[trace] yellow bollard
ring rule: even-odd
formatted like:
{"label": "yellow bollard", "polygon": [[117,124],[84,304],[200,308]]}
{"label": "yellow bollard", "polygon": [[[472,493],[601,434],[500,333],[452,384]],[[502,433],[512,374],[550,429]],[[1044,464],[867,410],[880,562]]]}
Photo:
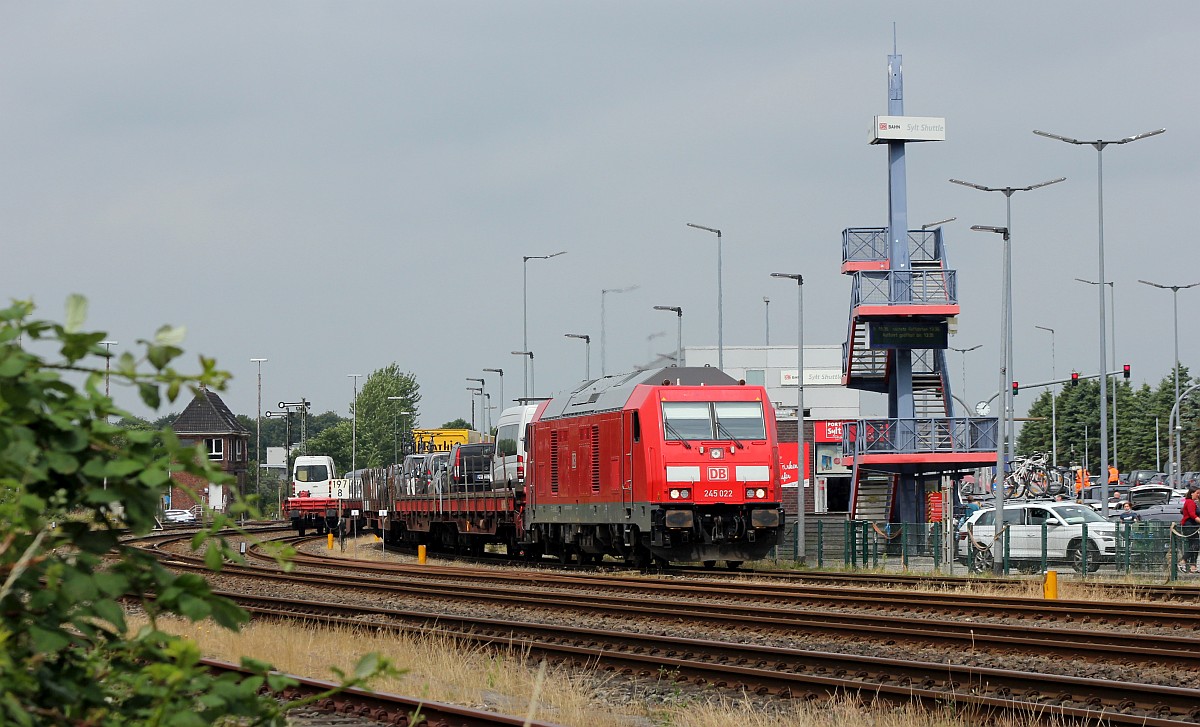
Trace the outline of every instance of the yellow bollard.
{"label": "yellow bollard", "polygon": [[330,532],[327,537],[328,539],[328,549],[332,551],[334,544],[334,537],[332,532]]}
{"label": "yellow bollard", "polygon": [[418,562],[422,565],[426,564],[427,552],[427,545],[418,545]]}
{"label": "yellow bollard", "polygon": [[1053,570],[1047,570],[1044,579],[1044,598],[1050,600],[1057,600],[1058,594],[1057,571]]}

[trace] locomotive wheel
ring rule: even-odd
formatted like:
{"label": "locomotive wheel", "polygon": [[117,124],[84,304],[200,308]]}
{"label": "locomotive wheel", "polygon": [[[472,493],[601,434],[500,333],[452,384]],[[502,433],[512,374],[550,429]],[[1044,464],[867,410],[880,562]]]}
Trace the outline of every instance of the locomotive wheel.
{"label": "locomotive wheel", "polygon": [[706,560],[702,562],[705,569],[713,569],[716,567],[717,561],[715,560]]}

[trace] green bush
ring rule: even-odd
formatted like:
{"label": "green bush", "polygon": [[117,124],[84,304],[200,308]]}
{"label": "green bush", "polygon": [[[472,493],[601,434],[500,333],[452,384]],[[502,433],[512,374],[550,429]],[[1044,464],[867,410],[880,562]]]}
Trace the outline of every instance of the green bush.
{"label": "green bush", "polygon": [[[69,298],[65,325],[33,319],[33,304],[19,301],[0,312],[0,562],[0,724],[155,725],[201,725],[232,717],[256,724],[282,724],[285,709],[270,694],[287,683],[259,661],[242,664],[256,672],[251,677],[213,676],[199,661],[197,645],[156,629],[157,618],[168,613],[194,620],[209,619],[236,630],[248,616],[229,600],[213,595],[204,577],[169,572],[151,555],[121,542],[120,531],[146,535],[153,527],[172,472],[188,471],[214,483],[230,481],[193,448],[183,446],[171,431],[130,430],[109,422],[128,417],[104,394],[103,333],[81,331],[87,305],[82,297]],[[153,408],[202,386],[220,390],[228,377],[211,359],[200,357],[200,373],[186,376],[171,366],[181,355],[182,329],[163,327],[152,340],[137,341],[143,355],[123,354],[112,363],[111,381],[136,388],[142,401]],[[239,513],[254,513],[250,504],[237,500],[227,516],[218,515],[192,540],[195,548],[205,547],[208,567],[218,571],[224,562],[242,560],[220,533]],[[149,625],[128,635],[123,600],[137,602],[148,616]],[[372,660],[362,665],[351,684],[387,665]]]}

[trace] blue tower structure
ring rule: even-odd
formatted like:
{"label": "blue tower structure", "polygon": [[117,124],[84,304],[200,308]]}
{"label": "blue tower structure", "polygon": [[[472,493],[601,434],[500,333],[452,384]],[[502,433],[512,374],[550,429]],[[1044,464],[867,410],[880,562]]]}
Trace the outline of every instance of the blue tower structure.
{"label": "blue tower structure", "polygon": [[924,485],[929,478],[996,463],[998,419],[972,417],[955,409],[946,354],[950,320],[959,316],[956,272],[948,267],[942,230],[908,230],[906,175],[906,143],[945,140],[944,119],[904,116],[902,57],[895,53],[888,58],[889,87],[888,115],[875,118],[870,143],[886,145],[888,152],[889,192],[888,226],[883,228],[850,228],[843,231],[843,273],[852,276],[849,327],[843,349],[842,385],[888,395],[888,418],[862,419],[843,427],[843,463],[853,465],[851,505],[852,517],[883,522],[925,522]]}

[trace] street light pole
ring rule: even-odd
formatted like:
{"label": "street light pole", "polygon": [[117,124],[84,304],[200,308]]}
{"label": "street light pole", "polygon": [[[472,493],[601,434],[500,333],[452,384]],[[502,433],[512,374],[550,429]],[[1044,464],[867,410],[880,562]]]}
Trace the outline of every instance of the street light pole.
{"label": "street light pole", "polygon": [[676,363],[676,367],[682,367],[682,308],[677,306],[661,306],[657,305],[652,307],[656,310],[675,312],[677,316],[677,349],[675,359]]}
{"label": "street light pole", "polygon": [[[1052,401],[1052,465],[1057,468],[1057,437],[1056,414],[1056,389],[1052,385],[1051,389]],[[1052,380],[1056,380],[1055,329],[1038,325],[1034,325],[1037,329],[1049,332],[1051,336],[1052,364]]]}
{"label": "street light pole", "polygon": [[590,335],[584,334],[568,333],[563,335],[569,338],[580,339],[585,342],[585,380],[590,382]]}
{"label": "street light pole", "polygon": [[261,377],[261,367],[262,363],[267,362],[267,358],[253,358],[249,361],[257,364],[258,373],[257,377],[258,381],[258,388],[256,430],[256,457],[257,461],[256,484],[255,492],[256,496],[261,497],[261,474],[265,459],[262,452],[261,443],[262,408],[261,399],[262,392]]}
{"label": "street light pole", "polygon": [[[465,377],[465,380],[480,383],[480,390],[481,406],[483,406],[486,392],[486,384],[484,378],[479,378]],[[490,433],[490,424],[485,406],[484,409],[481,413],[481,425],[485,431]]]}
{"label": "street light pole", "polygon": [[978,344],[974,346],[965,348],[948,347],[952,350],[962,354],[962,396],[964,401],[968,401],[966,394],[966,377],[965,354],[974,350],[981,348],[982,344]]}
{"label": "street light pole", "polygon": [[[394,459],[393,464],[400,464],[398,453],[398,438],[399,426],[398,424],[400,416],[411,415],[413,412],[406,410],[394,412],[396,416],[394,430]],[[404,397],[398,396],[388,396],[386,400],[393,401],[404,401]]]}
{"label": "street light pole", "polygon": [[[528,339],[527,292],[527,263],[531,260],[545,260],[565,254],[567,251],[561,251],[547,255],[543,255],[523,256],[523,349],[526,351],[530,350]],[[524,370],[524,396],[529,398],[529,392],[531,387],[530,376],[527,366]]]}
{"label": "street light pole", "polygon": [[1002,325],[999,388],[1001,397],[1001,404],[998,422],[996,473],[993,484],[995,507],[996,536],[993,543],[993,573],[1002,574],[1003,568],[1003,550],[1005,483],[1006,448],[1004,439],[1009,412],[1008,400],[1011,395],[1012,380],[1007,351],[1011,343],[1011,331],[1009,313],[1011,290],[1011,278],[1007,269],[1010,262],[1009,248],[1010,244],[1010,235],[1007,227],[973,225],[971,229],[975,231],[983,231],[1001,234],[1003,238],[1003,255],[1002,288],[1001,317]]}
{"label": "street light pole", "polygon": [[349,374],[347,376],[353,379],[354,387],[354,396],[351,407],[352,409],[352,461],[351,472],[356,471],[356,434],[357,412],[357,380],[363,376],[360,374]]}
{"label": "street light pole", "polygon": [[770,298],[764,295],[763,300],[764,304],[765,326],[765,346],[770,347],[770,329],[769,308]]}
{"label": "street light pole", "polygon": [[[1103,148],[1110,144],[1124,144],[1163,133],[1165,129],[1159,129],[1115,140],[1084,141],[1033,129],[1035,134],[1075,145],[1089,145],[1097,150],[1098,174],[1098,282],[1106,282],[1105,267],[1103,212]],[[1100,466],[1103,467],[1108,455],[1107,449],[1108,445],[1107,428],[1104,424],[1107,420],[1107,394],[1105,386],[1101,386],[1099,394],[1101,428],[1100,447]],[[1099,371],[1105,372],[1106,345],[1105,334],[1105,304],[1102,286],[1098,286],[1099,332]],[[1102,515],[1107,519],[1109,512],[1109,498],[1108,477],[1102,476]]]}
{"label": "street light pole", "polygon": [[[528,350],[521,351],[511,351],[513,355],[528,356],[529,382],[530,390],[535,390],[533,387],[534,378],[533,371],[533,352]],[[522,399],[522,403],[527,404],[531,398],[527,390],[526,396]]]}
{"label": "street light pole", "polygon": [[484,368],[483,371],[486,372],[497,373],[499,377],[499,398],[501,402],[501,412],[502,414],[505,407],[504,390],[504,372],[502,368]]}
{"label": "street light pole", "polygon": [[807,462],[804,445],[805,439],[804,433],[805,423],[804,400],[804,357],[803,278],[802,274],[782,273],[771,273],[771,277],[796,281],[798,288],[798,332],[797,355],[797,471],[796,475],[797,493],[796,544],[797,556],[802,563],[806,557],[806,539],[805,526],[806,492],[805,466]]}
{"label": "street light pole", "polygon": [[[1107,392],[1110,377],[1112,384],[1111,388],[1112,394],[1112,458],[1111,463],[1113,468],[1117,470],[1119,459],[1118,455],[1117,434],[1118,430],[1117,421],[1118,417],[1117,410],[1117,388],[1118,384],[1116,376],[1110,376],[1109,369],[1102,369],[1102,390]],[[1104,283],[1110,288],[1109,308],[1111,312],[1109,317],[1110,327],[1111,370],[1116,371],[1115,302],[1115,281],[1108,281]],[[1091,285],[1099,285],[1096,281],[1087,280],[1082,278],[1074,278],[1079,282]]]}
{"label": "street light pole", "polygon": [[482,390],[477,387],[465,387],[471,394],[471,429],[477,431],[475,425],[476,425],[475,414],[475,395],[481,395],[481,409],[482,407]]}
{"label": "street light pole", "polygon": [[[1001,192],[1006,197],[1006,215],[1004,255],[1004,287],[1006,291],[1005,306],[1002,317],[1003,341],[1002,355],[1005,356],[1005,367],[1010,377],[1008,390],[1004,391],[1004,407],[1007,411],[1007,434],[1008,457],[1010,461],[1015,459],[1015,405],[1011,389],[1011,375],[1013,368],[1013,321],[1011,265],[1011,198],[1014,193],[1020,191],[1029,191],[1066,181],[1061,177],[1022,187],[991,187],[952,178],[950,182],[987,192]],[[1001,435],[1000,444],[1004,443],[1004,435]]]}
{"label": "street light pole", "polygon": [[635,290],[640,286],[636,285],[620,288],[602,289],[601,294],[601,377],[607,376],[606,363],[606,320],[605,297],[608,293],[623,293]]}
{"label": "street light pole", "polygon": [[689,227],[714,233],[717,239],[717,294],[718,350],[718,368],[723,371],[723,295],[722,272],[722,234],[721,230],[691,223],[686,223]]}
{"label": "street light pole", "polygon": [[[1139,279],[1139,282],[1157,288],[1171,290],[1173,294],[1174,335],[1174,380],[1175,398],[1178,402],[1180,396],[1179,385],[1179,348],[1178,325],[1178,300],[1177,295],[1180,290],[1188,289],[1193,287],[1200,286],[1200,282],[1184,285],[1178,285],[1170,286]],[[1175,468],[1175,460],[1172,453],[1180,451],[1180,436],[1178,430],[1168,431],[1168,455],[1169,465],[1172,469],[1172,476],[1174,485],[1177,489],[1181,486],[1179,480],[1180,474]],[[1156,442],[1157,440],[1157,425],[1156,427]]]}

